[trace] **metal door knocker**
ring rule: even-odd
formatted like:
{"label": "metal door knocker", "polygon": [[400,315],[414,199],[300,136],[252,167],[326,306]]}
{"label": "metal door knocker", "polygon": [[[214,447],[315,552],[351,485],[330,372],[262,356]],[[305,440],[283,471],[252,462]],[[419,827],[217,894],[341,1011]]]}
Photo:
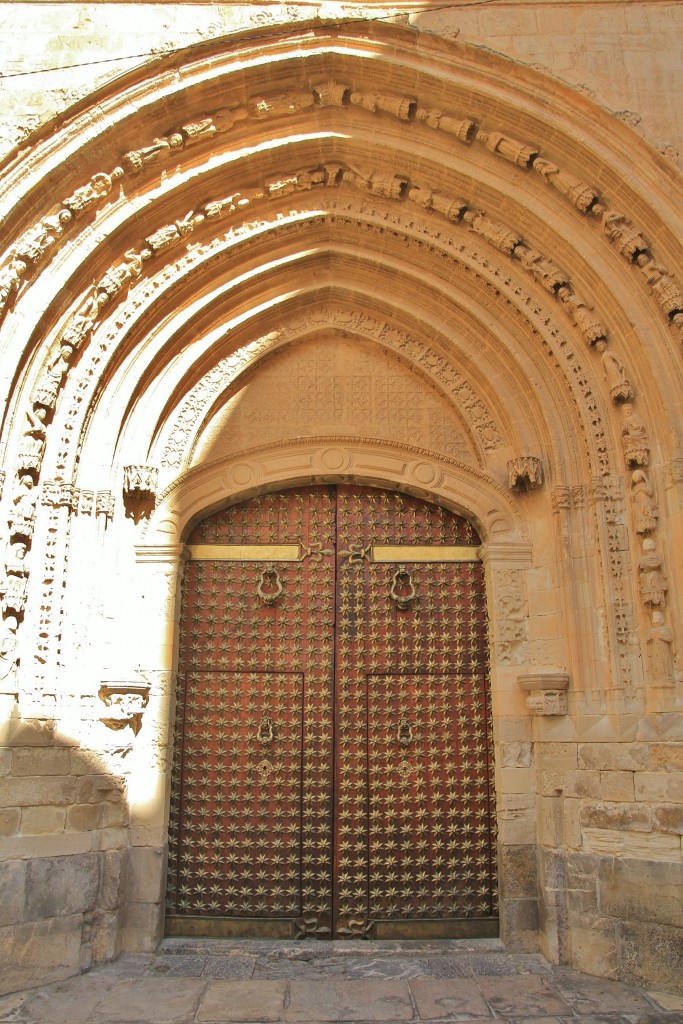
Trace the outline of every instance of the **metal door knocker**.
{"label": "metal door knocker", "polygon": [[413,733],[408,718],[404,714],[399,721],[397,731],[397,737],[399,745],[403,748],[405,748],[409,745],[413,738]]}
{"label": "metal door knocker", "polygon": [[261,573],[257,587],[257,593],[262,602],[267,606],[273,606],[279,599],[283,592],[283,585],[277,570],[273,563],[268,563],[264,568]]}
{"label": "metal door knocker", "polygon": [[390,596],[395,602],[399,610],[406,610],[409,606],[417,597],[415,586],[409,573],[404,565],[400,565],[392,578],[392,584],[390,590]]}
{"label": "metal door knocker", "polygon": [[257,737],[258,741],[261,745],[266,746],[273,742],[274,736],[274,729],[273,724],[270,718],[266,716],[260,722],[257,732]]}

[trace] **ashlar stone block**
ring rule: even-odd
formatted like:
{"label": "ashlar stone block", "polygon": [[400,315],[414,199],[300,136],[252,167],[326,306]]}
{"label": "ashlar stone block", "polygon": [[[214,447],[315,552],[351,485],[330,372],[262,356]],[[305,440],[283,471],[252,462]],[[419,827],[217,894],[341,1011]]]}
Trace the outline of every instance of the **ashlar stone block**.
{"label": "ashlar stone block", "polygon": [[95,905],[99,889],[100,867],[99,857],[95,854],[35,859],[28,864],[26,914],[27,920],[38,920],[70,915],[91,910]]}
{"label": "ashlar stone block", "polygon": [[620,976],[629,979],[630,984],[641,985],[651,988],[661,988],[671,992],[683,993],[683,928],[640,921],[622,921],[617,923],[617,954]]}
{"label": "ashlar stone block", "polygon": [[27,864],[23,861],[6,862],[0,862],[0,926],[11,925],[23,921]]}
{"label": "ashlar stone block", "polygon": [[0,928],[0,994],[46,984],[79,973],[83,920],[81,913]]}
{"label": "ashlar stone block", "polygon": [[40,806],[24,808],[21,813],[21,834],[51,834],[63,831],[67,812],[65,807]]}
{"label": "ashlar stone block", "polygon": [[600,908],[606,915],[623,920],[639,921],[680,927],[683,922],[683,863],[650,862],[627,859],[609,859],[601,862],[598,871],[598,891]]}

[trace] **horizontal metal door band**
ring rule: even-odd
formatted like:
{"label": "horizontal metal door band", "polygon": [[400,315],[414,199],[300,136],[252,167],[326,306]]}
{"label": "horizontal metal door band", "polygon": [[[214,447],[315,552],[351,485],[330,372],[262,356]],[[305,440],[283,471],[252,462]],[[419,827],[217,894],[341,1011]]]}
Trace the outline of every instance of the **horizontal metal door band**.
{"label": "horizontal metal door band", "polygon": [[205,545],[187,545],[191,559],[201,561],[212,560],[245,562],[258,561],[287,561],[291,562],[300,561],[302,557],[301,544],[277,544],[233,545],[227,544]]}
{"label": "horizontal metal door band", "polygon": [[479,549],[475,547],[434,545],[372,545],[372,561],[379,563],[394,562],[452,563],[457,562],[480,562],[481,558],[478,553]]}
{"label": "horizontal metal door band", "polygon": [[[188,549],[191,559],[200,561],[211,560],[246,562],[255,561],[301,561],[303,554],[301,544],[229,545],[214,544],[216,545],[189,545]],[[378,563],[403,562],[441,563],[480,562],[478,548],[462,546],[424,545],[373,545],[371,552],[371,561]]]}

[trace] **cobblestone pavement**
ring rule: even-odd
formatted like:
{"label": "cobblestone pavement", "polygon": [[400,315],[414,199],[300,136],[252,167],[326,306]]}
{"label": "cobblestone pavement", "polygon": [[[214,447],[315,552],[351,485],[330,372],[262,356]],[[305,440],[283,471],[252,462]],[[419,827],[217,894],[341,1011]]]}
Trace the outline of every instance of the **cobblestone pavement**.
{"label": "cobblestone pavement", "polygon": [[550,966],[541,955],[508,955],[497,941],[303,942],[184,940],[166,940],[156,954],[126,956],[79,977],[0,998],[0,1021],[16,1024],[134,1024],[189,1024],[193,1022],[285,1022],[289,1024],[324,1022],[480,1022],[496,1021],[511,1024],[683,1024],[683,997],[656,993]]}

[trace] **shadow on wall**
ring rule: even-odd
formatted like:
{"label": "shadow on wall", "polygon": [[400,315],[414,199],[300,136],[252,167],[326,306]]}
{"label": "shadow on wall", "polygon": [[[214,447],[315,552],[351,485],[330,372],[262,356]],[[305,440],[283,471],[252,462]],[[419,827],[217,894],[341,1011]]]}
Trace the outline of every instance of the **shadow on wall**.
{"label": "shadow on wall", "polygon": [[130,818],[125,781],[104,768],[101,757],[81,748],[78,741],[58,733],[53,719],[21,719],[14,698],[1,697],[8,702],[0,716],[0,995],[68,977],[90,968],[95,963],[115,958],[121,952],[130,841]]}

